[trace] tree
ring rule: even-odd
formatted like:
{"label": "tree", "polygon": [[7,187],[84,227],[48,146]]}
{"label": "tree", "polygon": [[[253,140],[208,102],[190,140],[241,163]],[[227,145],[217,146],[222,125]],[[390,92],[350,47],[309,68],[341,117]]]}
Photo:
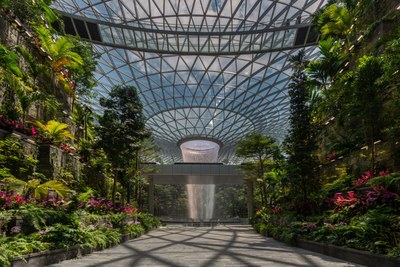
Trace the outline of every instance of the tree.
{"label": "tree", "polygon": [[354,22],[354,12],[349,10],[345,5],[332,4],[325,9],[323,13],[318,19],[318,24],[321,28],[322,37],[333,36],[341,38],[348,38],[351,31],[351,27]]}
{"label": "tree", "polygon": [[[135,192],[134,193],[134,198],[140,209],[143,209],[144,190],[145,186],[149,184],[145,173],[150,173],[155,171],[155,169],[151,167],[144,168],[140,168],[140,162],[149,162],[160,161],[156,153],[159,149],[154,144],[154,140],[151,138],[147,138],[134,145],[136,149],[135,155],[132,159],[131,163],[127,171],[128,178],[127,199],[129,204],[131,197],[131,191]],[[131,187],[132,183],[134,185]]]}
{"label": "tree", "polygon": [[339,71],[342,65],[345,58],[345,54],[343,53],[339,43],[334,38],[330,37],[326,39],[319,42],[319,49],[321,56],[316,60],[309,63],[306,70],[309,74],[311,81],[317,88],[317,90],[328,90],[332,80]]}
{"label": "tree", "polygon": [[109,98],[100,98],[100,104],[105,108],[103,116],[99,118],[100,127],[96,128],[99,138],[98,146],[102,147],[110,161],[114,170],[114,180],[112,196],[112,200],[115,205],[115,199],[117,180],[125,184],[127,183],[125,175],[130,164],[130,160],[135,153],[137,148],[133,146],[148,136],[145,128],[144,117],[142,113],[142,106],[136,88],[129,86],[116,86],[109,92]]}
{"label": "tree", "polygon": [[318,189],[319,182],[315,172],[316,163],[312,153],[315,149],[315,135],[314,128],[311,122],[311,115],[309,106],[307,105],[309,94],[307,84],[307,77],[304,71],[306,64],[304,50],[302,50],[290,59],[293,65],[294,72],[289,85],[290,107],[290,129],[285,141],[286,154],[288,154],[287,165],[287,178],[291,191],[291,197],[299,197],[302,201],[301,211],[304,213],[308,210],[307,203],[309,202],[311,193]]}
{"label": "tree", "polygon": [[69,40],[73,43],[73,47],[71,51],[75,52],[81,56],[83,62],[82,67],[70,70],[69,76],[73,77],[75,84],[75,88],[77,92],[80,97],[85,96],[91,96],[93,87],[96,85],[97,81],[95,78],[94,73],[96,69],[97,61],[101,54],[96,54],[93,50],[93,44],[82,40],[78,37],[74,36],[68,36]]}
{"label": "tree", "polygon": [[40,44],[51,57],[52,58],[51,65],[55,70],[61,70],[64,68],[69,68],[74,69],[80,67],[83,63],[81,56],[77,53],[73,51],[74,45],[69,36],[62,36],[53,41],[53,39],[50,30],[45,27],[43,25],[35,27],[37,35],[40,40]]}
{"label": "tree", "polygon": [[30,73],[33,79],[33,84],[32,86],[35,90],[37,85],[37,80],[40,74],[42,74],[48,72],[49,68],[49,67],[44,64],[39,63],[36,58],[32,56],[29,52],[20,46],[17,46],[16,49],[19,54],[24,58],[28,65],[30,70]]}
{"label": "tree", "polygon": [[[384,74],[381,60],[377,57],[371,56],[365,56],[360,59],[358,68],[354,73],[354,79],[352,83],[349,87],[346,102],[343,113],[356,121],[362,128],[364,142],[368,147],[370,152],[371,170],[375,170],[375,153],[374,142],[382,137],[381,132],[385,121],[382,115],[384,108],[385,97],[387,93],[385,89],[385,83],[380,83],[380,79]],[[355,130],[350,128],[347,131],[352,132]]]}
{"label": "tree", "polygon": [[34,103],[39,103],[44,104],[49,108],[52,110],[56,110],[59,105],[59,104],[53,95],[49,95],[45,93],[43,93],[39,91],[28,91],[27,87],[20,87],[16,88],[16,93],[22,112],[22,121],[24,124],[26,120],[28,115],[29,110]]}
{"label": "tree", "polygon": [[4,1],[9,3],[8,7],[12,10],[16,17],[21,20],[22,23],[33,24],[38,22],[42,23],[42,17],[45,18],[47,23],[52,24],[58,20],[58,15],[54,10],[50,8],[51,3],[55,0],[37,0],[33,1],[21,0],[13,0],[11,1]]}
{"label": "tree", "polygon": [[92,110],[88,107],[87,106],[82,104],[76,103],[73,110],[72,114],[73,122],[75,125],[77,129],[75,134],[78,138],[82,138],[88,140],[88,139],[92,139],[93,135],[92,131],[93,121]]}
{"label": "tree", "polygon": [[267,171],[270,170],[275,158],[276,160],[280,155],[279,149],[275,142],[272,138],[254,132],[250,134],[244,139],[238,142],[238,146],[236,152],[237,156],[252,160],[250,164],[250,169],[256,170],[256,177],[258,184],[260,188],[261,196],[261,202],[262,206],[267,205],[267,187],[266,182],[264,176]]}

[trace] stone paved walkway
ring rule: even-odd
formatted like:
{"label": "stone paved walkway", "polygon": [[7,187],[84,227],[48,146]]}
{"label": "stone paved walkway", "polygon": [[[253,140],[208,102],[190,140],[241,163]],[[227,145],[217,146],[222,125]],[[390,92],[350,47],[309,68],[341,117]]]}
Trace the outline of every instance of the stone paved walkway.
{"label": "stone paved walkway", "polygon": [[57,267],[108,266],[114,267],[141,266],[199,266],[203,267],[214,266],[295,266],[330,267],[361,266],[316,253],[286,245],[269,238],[256,234],[250,226],[238,225],[217,226],[213,228],[207,227],[187,227],[175,225],[170,225],[153,231],[137,239],[132,240],[115,247],[94,253],[75,260],[69,260],[51,266]]}

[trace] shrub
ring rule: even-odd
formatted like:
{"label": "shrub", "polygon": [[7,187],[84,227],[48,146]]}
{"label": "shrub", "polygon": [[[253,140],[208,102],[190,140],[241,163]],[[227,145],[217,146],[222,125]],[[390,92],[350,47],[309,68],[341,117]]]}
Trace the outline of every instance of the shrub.
{"label": "shrub", "polygon": [[161,224],[161,222],[156,218],[152,215],[143,213],[139,213],[138,215],[138,219],[140,222],[146,233],[155,228],[159,227]]}

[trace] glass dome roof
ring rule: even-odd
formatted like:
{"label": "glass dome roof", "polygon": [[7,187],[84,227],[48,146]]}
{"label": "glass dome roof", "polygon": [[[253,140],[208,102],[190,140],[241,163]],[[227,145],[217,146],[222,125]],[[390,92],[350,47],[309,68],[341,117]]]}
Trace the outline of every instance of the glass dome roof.
{"label": "glass dome roof", "polygon": [[[318,56],[316,46],[317,36],[311,23],[311,16],[328,1],[303,0],[137,0],[56,0],[53,6],[63,14],[67,32],[77,34],[93,42],[95,50],[101,55],[96,74],[99,96],[106,96],[113,86],[122,84],[136,86],[143,103],[147,125],[152,131],[164,162],[182,161],[178,142],[186,138],[209,138],[217,140],[222,144],[219,155],[219,162],[236,163],[235,148],[236,142],[252,131],[268,135],[280,141],[284,138],[288,128],[289,106],[287,87],[291,73],[289,57],[304,48],[310,61]],[[93,110],[102,112],[97,101],[92,101]]]}

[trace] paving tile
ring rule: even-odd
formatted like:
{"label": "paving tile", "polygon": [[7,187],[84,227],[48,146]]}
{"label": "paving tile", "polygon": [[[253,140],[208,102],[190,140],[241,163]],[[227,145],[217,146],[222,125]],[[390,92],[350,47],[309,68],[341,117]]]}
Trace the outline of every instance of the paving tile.
{"label": "paving tile", "polygon": [[224,225],[213,227],[187,227],[179,225],[169,225],[153,231],[139,238],[129,241],[118,246],[91,254],[78,259],[69,260],[50,266],[57,267],[94,267],[103,266],[118,267],[171,266],[175,267],[186,266],[200,267],[219,266],[260,266],[279,267],[283,266],[300,267],[306,266],[317,267],[359,267],[359,265],[298,248],[289,246],[285,244],[255,233],[249,225]]}

